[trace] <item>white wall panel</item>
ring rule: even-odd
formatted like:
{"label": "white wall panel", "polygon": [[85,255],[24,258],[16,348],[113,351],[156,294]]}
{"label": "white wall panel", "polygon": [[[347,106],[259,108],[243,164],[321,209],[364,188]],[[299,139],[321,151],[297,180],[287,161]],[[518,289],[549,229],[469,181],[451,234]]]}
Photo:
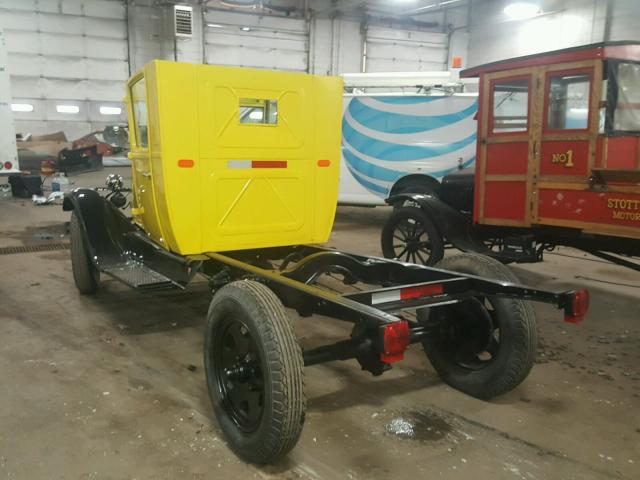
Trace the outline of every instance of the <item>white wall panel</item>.
{"label": "white wall panel", "polygon": [[426,71],[443,70],[447,62],[447,34],[422,31],[370,26],[366,32],[366,45],[367,49],[366,72],[408,71]]}
{"label": "white wall panel", "polygon": [[[205,15],[205,39],[205,61],[210,64],[231,65],[285,70],[306,71],[308,67],[308,50],[309,40],[306,20],[292,18],[272,17],[214,11],[208,11]],[[241,31],[243,27],[251,28],[251,31]]]}
{"label": "white wall panel", "polygon": [[331,51],[331,27],[332,19],[318,18],[314,17],[312,21],[310,36],[310,55],[311,59],[310,64],[311,73],[322,74],[331,74],[331,62],[332,58]]}
{"label": "white wall panel", "polygon": [[117,1],[95,0],[83,1],[84,7],[84,15],[91,17],[102,18],[108,18],[120,20],[126,20],[126,8],[124,2]]}
{"label": "white wall panel", "polygon": [[[21,114],[17,120],[17,125],[32,126],[36,133],[45,133],[64,128],[70,139],[86,134],[91,123],[120,122],[123,117],[100,115],[99,105],[121,105],[125,82],[129,74],[126,11],[126,0],[0,0],[0,27],[4,28],[8,46],[9,68],[14,99],[34,104],[34,112]],[[79,114],[62,114],[57,112],[55,106],[61,103],[81,106]]]}
{"label": "white wall panel", "polygon": [[354,73],[361,72],[362,61],[363,39],[360,29],[360,23],[355,21],[335,19],[333,25],[333,34],[334,40],[332,44],[325,47],[332,51],[333,65],[332,74],[349,73]]}

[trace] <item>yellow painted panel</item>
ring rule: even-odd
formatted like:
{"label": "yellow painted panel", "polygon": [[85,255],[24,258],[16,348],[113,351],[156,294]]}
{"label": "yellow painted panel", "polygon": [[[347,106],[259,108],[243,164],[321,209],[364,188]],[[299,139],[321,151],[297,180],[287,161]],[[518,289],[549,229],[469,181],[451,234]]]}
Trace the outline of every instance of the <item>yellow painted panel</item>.
{"label": "yellow painted panel", "polygon": [[[134,174],[134,188],[145,187],[147,192],[152,192],[154,208],[141,213],[142,223],[156,241],[175,253],[185,254],[323,242],[327,240],[332,227],[337,199],[340,145],[342,82],[337,78],[283,72],[154,61],[143,68],[147,86],[149,106],[149,147],[140,165],[151,170],[151,175]],[[155,222],[159,227],[158,232],[146,228]]]}

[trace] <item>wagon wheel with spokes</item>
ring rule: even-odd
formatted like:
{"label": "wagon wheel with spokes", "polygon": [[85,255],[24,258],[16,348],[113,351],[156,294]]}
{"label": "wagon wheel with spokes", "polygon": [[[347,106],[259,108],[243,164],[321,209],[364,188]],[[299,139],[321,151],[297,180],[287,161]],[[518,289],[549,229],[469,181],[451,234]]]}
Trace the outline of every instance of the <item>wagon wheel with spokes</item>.
{"label": "wagon wheel with spokes", "polygon": [[396,259],[410,263],[414,263],[426,265],[433,265],[444,256],[444,240],[432,221],[420,208],[412,207],[406,207],[394,211],[383,227],[381,239],[382,250],[385,257]]}

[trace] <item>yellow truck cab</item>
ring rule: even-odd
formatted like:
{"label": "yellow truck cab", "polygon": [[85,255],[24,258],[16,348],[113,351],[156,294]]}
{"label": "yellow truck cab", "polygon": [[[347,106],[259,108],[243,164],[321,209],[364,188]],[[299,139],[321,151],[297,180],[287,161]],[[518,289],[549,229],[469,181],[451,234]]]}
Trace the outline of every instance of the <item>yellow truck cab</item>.
{"label": "yellow truck cab", "polygon": [[152,61],[130,79],[127,86],[127,100],[131,141],[130,157],[133,169],[133,215],[136,222],[158,243],[174,253],[185,254],[325,242],[331,231],[337,201],[342,103],[342,83],[341,78],[262,70],[158,61]]}

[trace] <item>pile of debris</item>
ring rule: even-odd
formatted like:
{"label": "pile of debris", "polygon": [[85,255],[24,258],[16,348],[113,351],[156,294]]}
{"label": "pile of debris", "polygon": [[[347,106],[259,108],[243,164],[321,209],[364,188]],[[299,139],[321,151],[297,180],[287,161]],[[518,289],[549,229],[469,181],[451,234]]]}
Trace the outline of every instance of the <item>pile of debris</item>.
{"label": "pile of debris", "polygon": [[100,131],[95,131],[70,143],[63,132],[37,136],[29,134],[17,134],[17,144],[19,164],[22,171],[34,174],[39,173],[49,175],[56,171],[63,173],[67,176],[89,171],[101,170],[104,165],[117,165],[124,164],[129,146],[127,126],[119,125],[111,125]]}

